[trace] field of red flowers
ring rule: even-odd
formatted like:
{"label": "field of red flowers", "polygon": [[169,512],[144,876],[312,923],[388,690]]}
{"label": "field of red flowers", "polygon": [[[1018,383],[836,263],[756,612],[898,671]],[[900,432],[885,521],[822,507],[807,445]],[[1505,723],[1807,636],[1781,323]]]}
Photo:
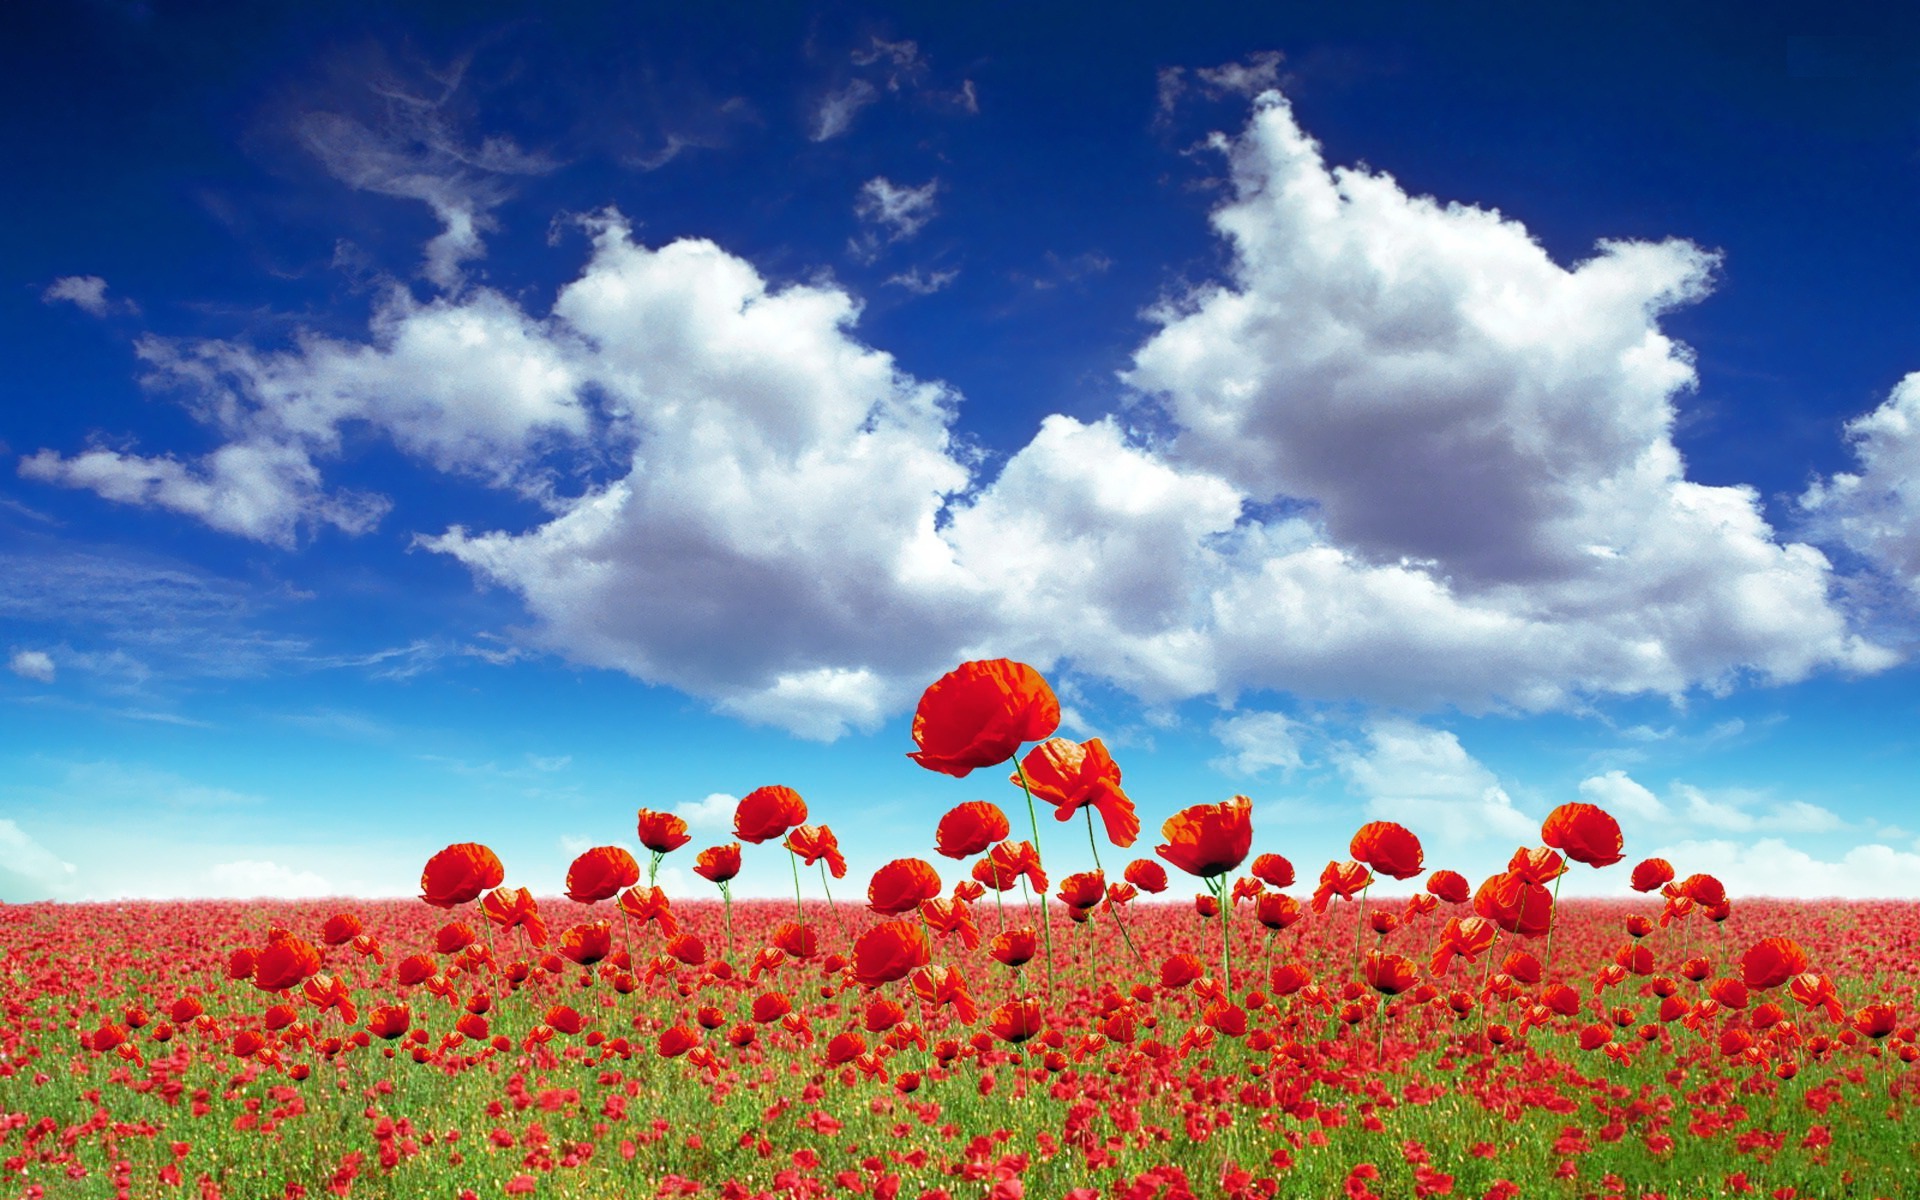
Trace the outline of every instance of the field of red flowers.
{"label": "field of red flowers", "polygon": [[[634,829],[648,862],[610,844],[579,856],[560,896],[535,898],[485,846],[456,842],[424,864],[420,901],[0,906],[0,1165],[12,1194],[31,1197],[911,1197],[1141,1200],[1186,1197],[1908,1197],[1920,1194],[1913,960],[1920,904],[1795,904],[1728,898],[1706,865],[1644,860],[1629,870],[1636,901],[1558,903],[1567,870],[1625,870],[1618,824],[1592,805],[1562,805],[1502,871],[1477,884],[1426,864],[1417,833],[1387,821],[1366,823],[1301,901],[1280,831],[1254,830],[1246,798],[1189,807],[1165,822],[1152,856],[1127,857],[1140,826],[1104,745],[1054,738],[1058,707],[1032,669],[1001,660],[964,665],[929,688],[915,720],[916,762],[953,776],[1008,764],[1023,840],[1000,805],[974,800],[928,818],[929,858],[895,859],[838,902],[732,902],[745,842],[759,859],[844,878],[835,836],[788,787],[761,787],[739,802],[734,841],[693,855],[717,900],[671,901],[652,885],[659,864],[691,845],[684,822],[642,809]],[[1039,808],[1110,856],[1115,870],[1048,877]]]}

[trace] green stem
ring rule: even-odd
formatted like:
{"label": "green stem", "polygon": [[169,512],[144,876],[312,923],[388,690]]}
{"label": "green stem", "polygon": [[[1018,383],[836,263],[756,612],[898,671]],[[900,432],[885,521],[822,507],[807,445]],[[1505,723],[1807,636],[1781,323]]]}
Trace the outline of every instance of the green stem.
{"label": "green stem", "polygon": [[727,883],[723,882],[719,884],[723,897],[727,942],[727,958],[730,963],[734,956],[734,943],[733,926],[731,918],[731,905],[730,888]]}
{"label": "green stem", "polygon": [[[1016,751],[1014,758],[1016,773],[1025,796],[1036,858],[1044,871],[1044,860],[1041,852],[1034,798],[1022,764]],[[1050,1002],[1054,992],[1054,964],[1050,924],[1046,910],[1046,895],[1043,889],[1039,899],[1041,927],[1047,962],[1047,983],[1048,997]]]}
{"label": "green stem", "polygon": [[[1107,906],[1121,935],[1124,942],[1138,965],[1145,969],[1145,960],[1132,942],[1129,933],[1117,907],[1109,900]],[[1100,862],[1093,823],[1093,813],[1091,807],[1083,807],[1082,812],[1085,813],[1090,846],[1095,864],[1104,884],[1104,869]]]}
{"label": "green stem", "polygon": [[847,936],[847,931],[831,896],[825,861],[823,857],[818,864],[823,884],[823,888],[829,903],[830,910],[844,940]]}
{"label": "green stem", "polygon": [[1223,993],[1230,1003],[1232,996],[1232,985],[1229,932],[1230,928],[1230,896],[1226,876],[1222,875],[1215,880],[1209,880],[1209,887],[1214,893],[1222,924],[1223,977],[1222,982]]}
{"label": "green stem", "polygon": [[801,902],[801,894],[798,867],[799,857],[790,850],[790,866],[792,870],[796,901],[796,921],[804,925],[805,920]]}
{"label": "green stem", "polygon": [[1558,909],[1558,896],[1564,872],[1559,876],[1554,877],[1553,906],[1550,916],[1546,952],[1546,961],[1542,969],[1543,982],[1550,981],[1553,958],[1554,937],[1557,930]]}
{"label": "green stem", "polygon": [[1350,972],[1357,975],[1360,950],[1365,920],[1368,898],[1368,892],[1371,886],[1371,882],[1361,889],[1353,948],[1350,964]]}

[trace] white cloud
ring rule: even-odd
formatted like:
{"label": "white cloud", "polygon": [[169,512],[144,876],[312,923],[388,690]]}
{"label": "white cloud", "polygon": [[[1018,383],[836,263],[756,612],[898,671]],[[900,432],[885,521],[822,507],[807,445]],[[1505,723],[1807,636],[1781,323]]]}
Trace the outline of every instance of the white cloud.
{"label": "white cloud", "polygon": [[871,258],[885,245],[913,238],[937,213],[936,197],[940,186],[937,177],[918,187],[896,185],[884,177],[875,177],[862,186],[855,208],[856,217],[874,229],[854,241],[853,250],[864,257]]}
{"label": "white cloud", "polygon": [[198,894],[210,898],[304,898],[336,895],[337,891],[325,878],[316,873],[266,860],[242,859],[213,865],[205,871],[205,890]]}
{"label": "white cloud", "polygon": [[1280,712],[1257,712],[1242,714],[1216,721],[1212,727],[1213,734],[1231,753],[1227,756],[1213,761],[1211,765],[1230,774],[1254,776],[1276,767],[1287,775],[1303,766],[1300,744],[1300,725]]}
{"label": "white cloud", "polygon": [[1651,822],[1663,822],[1671,819],[1670,810],[1648,789],[1627,775],[1625,771],[1616,769],[1584,780],[1577,786],[1581,801],[1598,806],[1616,817],[1624,815]]}
{"label": "white cloud", "polygon": [[1683,815],[1686,821],[1708,829],[1741,832],[1820,833],[1846,829],[1846,825],[1837,814],[1821,806],[1799,800],[1767,803],[1764,811],[1753,811],[1764,798],[1731,789],[1724,789],[1713,795],[1694,785],[1676,784],[1673,789],[1675,796],[1684,803]]}
{"label": "white cloud", "polygon": [[49,850],[20,828],[14,820],[0,818],[0,901],[13,902],[60,898],[69,898],[78,869]]}
{"label": "white cloud", "polygon": [[1776,837],[1748,843],[1725,840],[1684,841],[1659,847],[1648,853],[1669,859],[1681,875],[1704,871],[1720,879],[1734,898],[1762,896],[1803,899],[1818,898],[1870,899],[1912,897],[1915,879],[1920,879],[1920,853],[1896,850],[1879,842],[1854,846],[1836,859],[1821,859]]}
{"label": "white cloud", "polygon": [[1466,752],[1455,734],[1397,718],[1377,719],[1368,730],[1366,748],[1350,746],[1335,751],[1335,760],[1353,792],[1364,798],[1369,815],[1403,823],[1424,841],[1435,840],[1456,845],[1506,837],[1530,844],[1538,841],[1539,823],[1516,810],[1511,799],[1492,772]]}
{"label": "white cloud", "polygon": [[881,93],[874,85],[863,79],[854,79],[842,87],[831,91],[822,98],[815,109],[810,137],[814,142],[822,142],[844,134],[851,126],[854,118],[859,112],[879,99]]}
{"label": "white cloud", "polygon": [[23,650],[14,652],[8,666],[13,673],[21,677],[43,683],[53,683],[56,677],[56,666],[52,657],[42,650]]}
{"label": "white cloud", "polygon": [[730,829],[740,798],[727,793],[714,792],[694,802],[682,802],[673,806],[672,813],[683,820],[692,828],[722,830]]}
{"label": "white cloud", "polygon": [[1858,472],[1843,472],[1811,484],[1799,499],[1815,533],[1845,545],[1869,560],[1920,599],[1920,371],[1903,377],[1879,407],[1847,423],[1845,431],[1859,465]]}
{"label": "white cloud", "polygon": [[[1236,194],[1213,217],[1236,251],[1230,282],[1180,295],[1155,312],[1163,327],[1138,353],[1128,380],[1161,398],[1178,430],[1169,452],[1174,461],[1221,475],[1255,501],[1305,501],[1322,544],[1271,559],[1260,594],[1309,596],[1337,637],[1356,620],[1394,639],[1408,678],[1434,673],[1461,700],[1480,692],[1528,707],[1562,703],[1572,691],[1679,692],[1692,685],[1727,686],[1744,671],[1792,681],[1824,666],[1873,671],[1893,657],[1851,635],[1829,599],[1830,565],[1812,546],[1776,543],[1751,489],[1691,483],[1671,439],[1675,395],[1695,384],[1689,354],[1659,331],[1659,314],[1704,295],[1715,258],[1688,243],[1603,242],[1594,257],[1570,270],[1555,264],[1519,224],[1489,211],[1408,196],[1388,175],[1328,166],[1281,96],[1263,94],[1246,135],[1216,142],[1232,160]],[[1289,678],[1255,662],[1253,683]],[[1294,614],[1261,613],[1263,627]]]}
{"label": "white cloud", "polygon": [[894,286],[916,295],[929,295],[942,290],[951,284],[960,272],[956,269],[923,273],[917,268],[886,278],[885,286]]}
{"label": "white cloud", "polygon": [[66,276],[57,279],[42,292],[42,302],[50,304],[63,302],[72,304],[93,316],[103,318],[117,311],[137,312],[139,307],[130,301],[112,301],[107,298],[108,283],[100,276]]}

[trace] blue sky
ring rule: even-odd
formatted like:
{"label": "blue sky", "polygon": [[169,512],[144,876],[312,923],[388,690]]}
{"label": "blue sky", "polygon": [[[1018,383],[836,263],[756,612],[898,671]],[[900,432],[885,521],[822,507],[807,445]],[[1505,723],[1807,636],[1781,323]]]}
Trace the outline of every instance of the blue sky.
{"label": "blue sky", "polygon": [[[1400,819],[1424,837],[1431,865],[1490,871],[1560,802],[1590,799],[1622,818],[1629,851],[1720,874],[1737,893],[1920,893],[1914,618],[1920,599],[1920,243],[1907,234],[1920,183],[1920,21],[1760,6],[1623,7],[1605,18],[1385,5],[1141,8],[696,6],[672,15],[504,6],[178,6],[98,2],[10,12],[3,47],[0,458],[0,898],[408,893],[427,855],[452,840],[488,841],[519,884],[554,893],[578,849],[632,839],[635,807],[681,808],[722,842],[731,798],[765,782],[797,787],[865,871],[929,847],[939,813],[961,800],[1017,798],[998,778],[946,779],[904,758],[919,691],[964,658],[1012,656],[1041,666],[1063,696],[1071,736],[1106,738],[1151,834],[1179,806],[1249,794],[1259,842],[1314,874],[1363,819]],[[775,850],[750,848],[742,892],[778,894],[787,878]],[[1048,823],[1042,844],[1062,870],[1086,865],[1082,831]],[[1573,877],[1576,891],[1621,891],[1620,871]]]}

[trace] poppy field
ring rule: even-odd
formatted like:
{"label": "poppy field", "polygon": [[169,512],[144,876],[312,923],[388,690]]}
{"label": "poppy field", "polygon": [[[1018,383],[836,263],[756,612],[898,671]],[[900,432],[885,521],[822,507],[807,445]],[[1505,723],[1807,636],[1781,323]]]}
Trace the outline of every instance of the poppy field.
{"label": "poppy field", "polygon": [[[964,664],[929,687],[914,718],[915,762],[956,779],[985,769],[1005,801],[963,800],[927,817],[927,849],[850,883],[832,827],[792,788],[764,785],[740,800],[730,843],[700,848],[673,814],[641,809],[629,828],[643,855],[610,844],[581,853],[563,881],[518,880],[487,846],[456,841],[423,864],[419,900],[0,905],[0,1194],[30,1197],[899,1197],[1102,1200],[1196,1197],[1902,1197],[1920,1194],[1915,954],[1920,904],[1796,903],[1728,896],[1706,863],[1629,862],[1614,818],[1590,804],[1560,805],[1500,872],[1476,883],[1427,861],[1418,831],[1375,820],[1354,831],[1349,857],[1297,878],[1281,829],[1257,828],[1245,796],[1182,809],[1150,848],[1107,748],[1057,737],[1058,703],[1031,667],[997,660]],[[1622,871],[1633,899],[1561,903],[1557,890],[1568,871]],[[730,884],[746,869],[792,875],[792,901],[733,901]],[[715,889],[710,900],[669,899],[654,883],[676,854]],[[1099,868],[1050,874],[1045,847],[1085,838]],[[801,872],[816,873],[833,900],[801,900]]]}

